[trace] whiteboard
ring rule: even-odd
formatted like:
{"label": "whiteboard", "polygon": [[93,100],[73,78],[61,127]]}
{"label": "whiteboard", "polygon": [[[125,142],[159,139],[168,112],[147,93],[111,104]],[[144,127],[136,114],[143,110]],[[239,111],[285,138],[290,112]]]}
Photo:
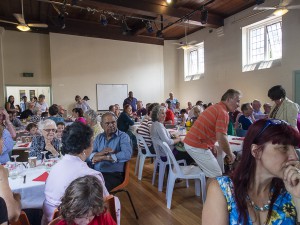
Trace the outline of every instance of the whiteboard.
{"label": "whiteboard", "polygon": [[97,109],[99,110],[103,110],[108,111],[110,105],[119,104],[120,108],[123,109],[123,103],[124,99],[128,97],[128,85],[126,84],[98,84],[96,85],[97,103]]}

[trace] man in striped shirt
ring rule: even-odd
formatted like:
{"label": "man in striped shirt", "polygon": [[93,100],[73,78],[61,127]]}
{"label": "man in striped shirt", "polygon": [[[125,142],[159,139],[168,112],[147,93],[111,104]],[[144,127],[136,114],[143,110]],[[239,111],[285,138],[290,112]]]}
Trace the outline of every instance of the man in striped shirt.
{"label": "man in striped shirt", "polygon": [[206,109],[198,118],[194,123],[190,130],[187,134],[184,140],[185,149],[191,156],[203,171],[207,177],[212,178],[223,175],[221,169],[215,157],[211,151],[214,147],[215,142],[218,141],[219,145],[223,151],[227,154],[231,163],[233,163],[235,159],[235,155],[231,151],[227,138],[227,130],[229,121],[229,117],[228,112],[232,112],[236,110],[239,106],[241,92],[233,89],[228,89],[223,95],[220,102]]}

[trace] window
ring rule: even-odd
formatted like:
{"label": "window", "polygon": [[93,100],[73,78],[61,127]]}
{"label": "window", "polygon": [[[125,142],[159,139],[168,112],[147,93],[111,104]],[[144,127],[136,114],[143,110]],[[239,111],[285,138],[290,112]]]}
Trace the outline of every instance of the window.
{"label": "window", "polygon": [[266,69],[278,64],[282,56],[282,17],[276,17],[278,18],[267,19],[243,28],[243,71],[249,71],[257,69]]}
{"label": "window", "polygon": [[191,48],[185,49],[184,50],[184,75],[185,81],[195,80],[200,78],[204,73],[204,42],[200,43]]}

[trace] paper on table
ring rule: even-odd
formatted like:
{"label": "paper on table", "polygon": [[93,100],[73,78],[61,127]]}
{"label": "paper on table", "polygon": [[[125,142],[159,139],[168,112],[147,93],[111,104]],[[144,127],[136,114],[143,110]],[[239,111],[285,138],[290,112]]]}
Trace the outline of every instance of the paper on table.
{"label": "paper on table", "polygon": [[38,178],[33,179],[33,181],[38,181],[45,182],[47,179],[49,174],[47,173],[49,172],[44,172],[44,173],[37,177]]}
{"label": "paper on table", "polygon": [[18,147],[28,147],[30,143],[28,143],[24,144],[18,145]]}
{"label": "paper on table", "polygon": [[232,140],[239,140],[243,141],[244,139],[244,137],[240,137],[238,138],[232,138]]}
{"label": "paper on table", "polygon": [[242,145],[240,143],[230,142],[229,143],[229,144],[236,145]]}

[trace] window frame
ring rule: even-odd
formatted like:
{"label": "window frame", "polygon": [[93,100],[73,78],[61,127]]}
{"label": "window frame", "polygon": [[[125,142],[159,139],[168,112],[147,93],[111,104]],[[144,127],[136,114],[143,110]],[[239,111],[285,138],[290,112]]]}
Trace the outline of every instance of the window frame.
{"label": "window frame", "polygon": [[[184,49],[184,80],[187,81],[195,80],[199,79],[204,76],[205,69],[204,50],[204,42],[201,42],[187,49]],[[191,67],[191,53],[195,51],[197,51],[197,72],[192,74],[190,73]],[[203,65],[202,67],[201,69],[201,65]]]}
{"label": "window frame", "polygon": [[[242,59],[243,64],[242,66],[243,72],[246,72],[255,70],[266,69],[275,66],[281,65],[282,53],[282,16],[277,16],[279,17],[273,17],[265,19],[253,24],[251,24],[242,28],[243,36],[242,44],[243,46],[243,61]],[[251,62],[251,48],[250,50],[251,45],[250,40],[251,30],[257,29],[261,27],[263,27],[264,37],[264,44],[263,42],[264,53],[263,60],[255,61],[256,62]],[[277,58],[269,58],[270,46],[268,36],[267,26],[269,26],[277,23],[280,22],[281,24],[281,57]]]}

